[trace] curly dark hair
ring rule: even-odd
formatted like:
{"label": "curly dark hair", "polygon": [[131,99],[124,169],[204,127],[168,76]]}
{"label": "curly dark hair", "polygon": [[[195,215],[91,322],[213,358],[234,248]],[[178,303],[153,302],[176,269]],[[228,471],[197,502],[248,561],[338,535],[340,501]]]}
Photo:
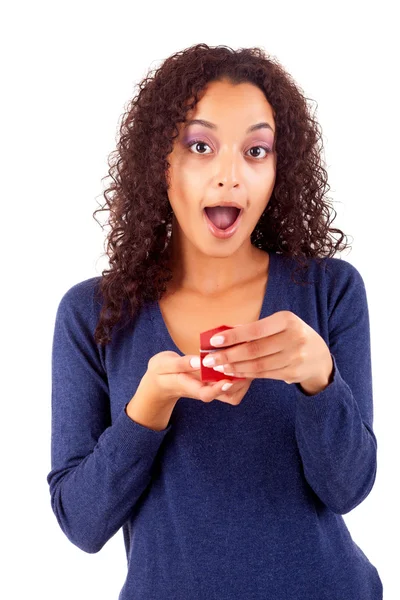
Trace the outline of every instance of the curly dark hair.
{"label": "curly dark hair", "polygon": [[[197,44],[172,55],[153,73],[149,72],[140,84],[138,93],[130,102],[123,116],[117,147],[108,158],[109,174],[113,181],[103,193],[107,203],[93,212],[93,218],[98,211],[110,210],[107,250],[111,268],[103,270],[99,288],[102,307],[94,335],[96,343],[104,345],[111,341],[111,331],[124,314],[133,319],[143,303],[160,299],[172,277],[170,266],[170,246],[172,210],[167,193],[168,183],[166,176],[169,166],[167,158],[173,148],[173,141],[179,134],[177,124],[185,122],[187,112],[195,107],[208,83],[225,80],[232,84],[251,83],[263,91],[275,114],[276,134],[276,180],[269,202],[251,235],[251,243],[261,249],[295,257],[301,268],[308,268],[306,257],[321,259],[349,247],[341,242],[345,236],[341,230],[329,228],[329,204],[326,193],[330,189],[321,156],[323,146],[320,126],[310,114],[306,99],[290,76],[277,61],[259,48],[232,49],[226,46],[211,47],[205,44]],[[332,232],[341,235],[338,242],[330,238]]]}

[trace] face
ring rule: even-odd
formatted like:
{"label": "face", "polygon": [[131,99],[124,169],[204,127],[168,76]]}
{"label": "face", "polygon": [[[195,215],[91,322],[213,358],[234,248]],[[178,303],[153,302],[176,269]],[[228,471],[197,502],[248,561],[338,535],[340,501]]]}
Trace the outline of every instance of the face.
{"label": "face", "polygon": [[[173,212],[172,235],[175,245],[182,251],[185,247],[210,257],[228,257],[244,247],[250,248],[250,236],[268,203],[274,187],[276,172],[276,155],[274,143],[275,122],[273,109],[259,88],[249,83],[234,85],[226,81],[211,82],[193,111],[187,114],[187,122],[179,125],[179,137],[175,139],[173,150],[168,157],[170,167],[167,174],[169,183],[168,196]],[[203,214],[205,206],[219,205],[220,201],[236,202],[244,209],[238,230],[229,239],[219,239],[210,232]],[[186,126],[191,119],[202,119],[214,124],[213,128],[198,123]],[[247,131],[262,121],[270,126]]]}

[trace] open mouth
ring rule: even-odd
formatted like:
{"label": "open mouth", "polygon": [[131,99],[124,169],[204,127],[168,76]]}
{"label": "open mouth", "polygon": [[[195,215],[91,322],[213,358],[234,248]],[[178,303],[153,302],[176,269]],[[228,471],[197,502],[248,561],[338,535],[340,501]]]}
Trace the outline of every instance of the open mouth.
{"label": "open mouth", "polygon": [[227,207],[217,206],[215,207],[207,207],[204,209],[206,213],[209,220],[213,223],[215,227],[222,231],[226,230],[231,227],[235,223],[242,211],[239,208],[231,206]]}

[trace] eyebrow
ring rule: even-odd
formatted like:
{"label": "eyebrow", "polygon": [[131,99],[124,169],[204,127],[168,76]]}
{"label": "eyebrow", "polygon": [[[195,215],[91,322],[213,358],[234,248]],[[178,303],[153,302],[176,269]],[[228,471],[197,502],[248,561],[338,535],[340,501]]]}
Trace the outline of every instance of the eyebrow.
{"label": "eyebrow", "polygon": [[[213,129],[218,129],[216,125],[210,122],[203,119],[193,119],[186,122],[184,127],[185,129],[191,125],[196,124],[202,125],[208,128]],[[249,127],[246,131],[246,133],[250,133],[256,130],[267,128],[271,130],[274,134],[274,131],[270,124],[266,122],[260,122]]]}

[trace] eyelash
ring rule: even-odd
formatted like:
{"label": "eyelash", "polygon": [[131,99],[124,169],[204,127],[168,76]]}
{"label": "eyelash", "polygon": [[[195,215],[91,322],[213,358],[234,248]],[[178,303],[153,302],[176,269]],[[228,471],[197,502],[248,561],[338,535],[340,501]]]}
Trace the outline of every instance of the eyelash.
{"label": "eyelash", "polygon": [[[187,147],[190,151],[190,148],[197,143],[201,143],[206,145],[210,147],[204,140],[198,139],[196,139],[186,144],[186,149]],[[253,148],[261,148],[266,151],[267,155],[267,156],[261,158],[265,159],[272,152],[270,148],[261,145],[257,145],[252,147],[251,146],[250,150]],[[251,157],[249,158],[254,158],[256,160],[262,160],[259,158],[255,157]],[[206,156],[206,154],[202,154],[205,156]],[[200,152],[199,155],[202,155]]]}

